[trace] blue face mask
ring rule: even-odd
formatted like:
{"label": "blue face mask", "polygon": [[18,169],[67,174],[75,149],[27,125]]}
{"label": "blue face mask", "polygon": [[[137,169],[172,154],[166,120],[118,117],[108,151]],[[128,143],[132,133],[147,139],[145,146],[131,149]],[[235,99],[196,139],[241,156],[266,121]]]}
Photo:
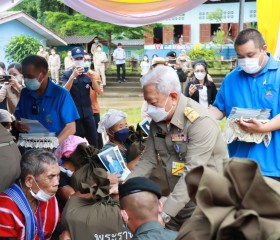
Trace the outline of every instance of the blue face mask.
{"label": "blue face mask", "polygon": [[30,79],[28,78],[24,78],[24,83],[26,87],[30,90],[35,91],[39,89],[41,85],[41,84],[38,80],[37,78]]}
{"label": "blue face mask", "polygon": [[123,128],[125,129],[122,129],[114,133],[114,139],[120,142],[125,142],[127,139],[129,135],[129,129],[127,128]]}

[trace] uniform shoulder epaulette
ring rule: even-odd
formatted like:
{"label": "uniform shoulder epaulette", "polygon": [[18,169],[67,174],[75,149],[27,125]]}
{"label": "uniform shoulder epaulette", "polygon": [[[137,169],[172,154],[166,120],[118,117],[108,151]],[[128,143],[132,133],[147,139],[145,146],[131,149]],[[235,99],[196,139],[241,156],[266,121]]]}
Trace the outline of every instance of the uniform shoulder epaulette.
{"label": "uniform shoulder epaulette", "polygon": [[195,111],[195,110],[190,107],[185,107],[184,110],[184,114],[191,123],[193,123],[196,119],[200,117],[199,113]]}

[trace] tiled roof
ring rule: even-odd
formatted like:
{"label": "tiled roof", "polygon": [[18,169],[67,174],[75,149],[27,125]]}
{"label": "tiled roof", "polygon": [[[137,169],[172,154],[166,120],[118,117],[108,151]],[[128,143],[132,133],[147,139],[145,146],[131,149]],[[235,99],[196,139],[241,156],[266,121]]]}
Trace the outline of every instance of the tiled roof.
{"label": "tiled roof", "polygon": [[93,40],[95,36],[67,36],[62,38],[69,44],[83,44],[90,43],[92,40],[93,42]]}
{"label": "tiled roof", "polygon": [[119,43],[120,43],[124,46],[143,46],[144,44],[144,39],[130,39],[126,40],[113,40],[112,42],[117,45]]}
{"label": "tiled roof", "polygon": [[[97,36],[67,36],[62,38],[69,44],[87,44],[93,42],[93,39]],[[107,41],[105,39],[101,38],[98,35],[98,37],[100,41],[103,45],[107,46]],[[113,47],[116,45],[112,43]]]}

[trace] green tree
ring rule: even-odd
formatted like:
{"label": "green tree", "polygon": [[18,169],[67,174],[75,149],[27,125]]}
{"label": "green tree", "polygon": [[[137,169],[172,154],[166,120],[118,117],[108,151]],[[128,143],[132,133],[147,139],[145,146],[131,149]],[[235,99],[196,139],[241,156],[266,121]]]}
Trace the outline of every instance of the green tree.
{"label": "green tree", "polygon": [[42,43],[40,41],[33,37],[21,35],[20,36],[16,36],[12,38],[8,44],[6,46],[5,54],[5,58],[10,62],[16,61],[17,62],[22,62],[22,61],[25,57],[29,55],[36,54],[37,50]]}
{"label": "green tree", "polygon": [[228,35],[230,31],[231,27],[232,29],[232,25],[231,23],[227,32],[224,31],[222,27],[222,22],[223,10],[220,8],[218,8],[214,11],[209,13],[208,15],[208,19],[213,20],[214,20],[219,23],[220,23],[220,27],[219,28],[216,32],[213,41],[218,44],[224,44],[226,39],[228,39]]}
{"label": "green tree", "polygon": [[136,39],[143,38],[144,34],[144,31],[151,31],[146,27],[138,27],[134,28],[121,26],[99,21],[93,20],[79,13],[76,13],[72,15],[62,12],[54,12],[46,11],[45,14],[45,26],[55,31],[58,35],[65,36],[70,36],[74,35],[79,36],[92,36],[97,35],[107,40],[108,48],[108,55],[111,55],[110,51],[112,43],[112,38],[117,38],[121,37],[123,39],[131,38]]}

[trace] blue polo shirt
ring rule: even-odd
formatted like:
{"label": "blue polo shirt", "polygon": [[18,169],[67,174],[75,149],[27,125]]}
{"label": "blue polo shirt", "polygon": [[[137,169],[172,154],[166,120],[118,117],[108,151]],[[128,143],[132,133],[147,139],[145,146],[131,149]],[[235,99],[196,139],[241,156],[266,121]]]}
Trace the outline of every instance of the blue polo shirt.
{"label": "blue polo shirt", "polygon": [[[274,60],[268,53],[269,59],[266,65],[257,76],[254,76],[245,72],[239,67],[238,67],[226,76],[218,93],[215,101],[213,105],[217,107],[221,111],[225,112],[227,118],[228,117],[233,106],[234,107],[260,109],[271,109],[271,113],[270,120],[280,113],[280,96],[279,92],[280,84],[280,62]],[[236,141],[228,145],[229,153],[230,157],[244,157],[256,160],[259,164],[263,175],[269,176],[280,177],[280,130],[272,132],[272,138],[269,146],[265,148],[263,142],[259,144]]]}
{"label": "blue polo shirt", "polygon": [[[25,118],[30,119],[37,120],[43,125],[51,132],[55,132],[57,136],[61,132],[66,124],[74,121],[80,118],[74,102],[69,92],[61,86],[57,85],[48,78],[48,84],[46,89],[42,96],[38,97],[37,93],[36,91],[32,91],[26,88],[22,88],[20,99],[15,111],[15,116],[18,118]],[[32,114],[32,106],[37,104],[38,108],[38,114]]]}

